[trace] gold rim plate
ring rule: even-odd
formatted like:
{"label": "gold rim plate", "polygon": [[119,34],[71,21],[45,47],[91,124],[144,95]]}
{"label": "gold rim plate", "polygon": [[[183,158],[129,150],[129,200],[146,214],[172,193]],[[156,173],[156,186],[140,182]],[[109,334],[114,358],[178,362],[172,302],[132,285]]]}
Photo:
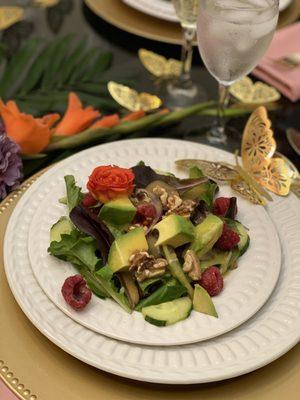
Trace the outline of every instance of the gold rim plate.
{"label": "gold rim plate", "polygon": [[[111,24],[123,30],[136,35],[149,39],[162,42],[174,44],[182,44],[182,32],[179,24],[161,20],[138,11],[128,6],[120,0],[84,0],[87,6],[97,15]],[[281,28],[292,23],[298,19],[300,15],[300,0],[293,0],[290,6],[282,12],[281,11],[278,24],[278,28]]]}

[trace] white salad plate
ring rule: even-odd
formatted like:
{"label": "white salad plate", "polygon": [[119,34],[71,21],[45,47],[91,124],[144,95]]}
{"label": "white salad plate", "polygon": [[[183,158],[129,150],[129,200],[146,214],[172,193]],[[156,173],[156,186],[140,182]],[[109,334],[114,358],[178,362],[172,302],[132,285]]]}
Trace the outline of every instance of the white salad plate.
{"label": "white salad plate", "polygon": [[[27,243],[30,225],[35,213],[31,204],[34,197],[38,198],[39,181],[37,181],[18,203],[11,217],[6,231],[4,247],[4,258],[6,275],[11,289],[19,305],[30,320],[44,335],[61,348],[75,357],[95,367],[120,376],[142,381],[173,384],[185,384],[211,382],[238,376],[262,367],[284,354],[300,340],[300,224],[299,201],[292,193],[286,198],[274,197],[274,201],[269,203],[266,209],[278,232],[282,250],[282,265],[277,285],[269,299],[256,315],[238,328],[217,338],[199,343],[181,346],[159,347],[144,346],[118,341],[96,333],[75,322],[64,313],[49,300],[35,278],[29,260]],[[135,140],[114,143],[121,149],[128,148],[139,142],[143,147],[143,154],[138,154],[144,158],[154,141],[160,143],[160,155],[167,151],[169,156],[175,149],[192,149],[191,154],[202,158],[232,161],[232,155],[213,148],[181,141],[152,139],[154,140]],[[89,158],[97,154],[106,152],[108,144],[82,152],[58,164],[49,171],[56,173],[67,163],[80,160],[82,156]]]}
{"label": "white salad plate", "polygon": [[[213,297],[219,318],[213,317],[193,311],[188,319],[167,327],[158,327],[145,321],[141,313],[136,311],[130,314],[125,311],[114,301],[110,299],[103,300],[94,295],[88,306],[80,312],[73,310],[65,301],[61,293],[61,288],[66,278],[77,273],[73,266],[48,254],[50,228],[62,216],[68,214],[67,207],[57,201],[66,195],[64,176],[68,174],[74,175],[78,185],[85,189],[88,178],[94,168],[100,165],[114,164],[124,167],[131,167],[142,159],[146,164],[158,169],[172,172],[179,176],[187,177],[187,173],[176,169],[175,160],[186,158],[208,158],[210,148],[185,142],[152,139],[126,142],[117,142],[84,152],[63,162],[58,169],[51,169],[28,191],[33,193],[30,206],[35,210],[30,226],[28,241],[28,252],[34,275],[43,290],[53,303],[75,321],[90,329],[115,339],[138,344],[167,346],[193,343],[212,338],[230,331],[246,321],[260,309],[273,291],[279,275],[281,263],[281,253],[280,244],[275,227],[264,208],[253,205],[242,198],[238,198],[238,219],[249,229],[250,241],[249,249],[238,262],[238,268],[230,273],[225,279],[224,289],[219,296]],[[219,195],[235,195],[227,186],[220,189]],[[221,159],[215,156],[212,160]]]}
{"label": "white salad plate", "polygon": [[[139,11],[154,17],[168,21],[173,22],[180,22],[175,12],[174,5],[173,7],[172,1],[166,0],[123,0],[124,3],[133,8]],[[279,5],[279,10],[280,12],[286,9],[290,5],[293,0],[280,0]]]}
{"label": "white salad plate", "polygon": [[[186,384],[210,382],[226,379],[241,375],[259,368],[275,360],[297,344],[300,338],[300,225],[299,200],[291,193],[286,199],[274,196],[274,200],[267,205],[266,209],[276,228],[279,235],[283,255],[279,279],[271,296],[257,314],[235,330],[214,339],[199,343],[181,346],[161,347],[154,347],[131,344],[111,339],[86,328],[70,318],[51,302],[35,279],[29,260],[27,243],[30,225],[35,213],[34,207],[30,207],[34,197],[38,197],[39,181],[21,199],[11,217],[6,231],[4,250],[5,271],[11,289],[19,305],[30,320],[44,335],[61,348],[75,357],[99,369],[121,376],[142,381],[170,384]],[[226,152],[200,145],[181,141],[165,140],[159,141],[161,149],[188,149],[193,148],[193,153],[202,158],[232,161],[232,156]],[[77,160],[84,154],[86,158],[98,153],[105,152],[108,145],[103,145],[80,153],[58,164],[49,171],[57,173],[67,162]],[[133,140],[115,143],[126,148],[144,142],[144,153],[153,140]]]}

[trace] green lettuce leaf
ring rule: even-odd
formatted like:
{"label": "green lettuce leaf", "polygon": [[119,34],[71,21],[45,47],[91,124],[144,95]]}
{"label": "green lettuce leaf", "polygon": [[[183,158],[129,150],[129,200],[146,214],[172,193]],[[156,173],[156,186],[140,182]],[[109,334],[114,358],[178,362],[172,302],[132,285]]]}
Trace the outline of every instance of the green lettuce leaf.
{"label": "green lettuce leaf", "polygon": [[80,204],[83,198],[83,195],[80,187],[76,186],[75,180],[74,176],[70,175],[68,175],[64,177],[66,185],[67,197],[67,203],[69,211],[70,211],[75,207]]}
{"label": "green lettuce leaf", "polygon": [[110,297],[108,293],[99,280],[95,277],[94,272],[102,266],[102,261],[96,255],[96,244],[93,238],[86,236],[74,229],[70,234],[62,234],[59,242],[54,241],[50,243],[50,246],[47,251],[52,255],[64,261],[72,263],[78,271],[86,280],[87,284],[94,294],[101,298]]}
{"label": "green lettuce leaf", "polygon": [[201,169],[197,166],[192,166],[194,167],[189,168],[189,176],[191,179],[204,177],[204,175]]}
{"label": "green lettuce leaf", "polygon": [[85,236],[81,233],[75,229],[69,234],[62,234],[60,242],[51,242],[48,252],[52,255],[62,260],[70,262],[75,265],[81,267],[87,268],[89,271],[94,272],[101,265],[101,261],[96,255],[96,244],[95,240],[91,237]]}
{"label": "green lettuce leaf", "polygon": [[160,287],[148,297],[141,300],[135,308],[137,311],[141,311],[142,308],[147,306],[154,305],[167,302],[181,297],[187,293],[186,288],[181,285],[177,280],[171,278],[167,283]]}
{"label": "green lettuce leaf", "polygon": [[119,291],[113,280],[113,273],[111,269],[107,266],[104,266],[104,267],[100,269],[94,274],[96,278],[100,281],[102,285],[108,293],[123,309],[129,313],[133,312],[130,308],[128,300],[125,293],[122,289]]}
{"label": "green lettuce leaf", "polygon": [[[218,185],[214,182],[211,179],[210,181],[203,184],[202,183],[202,187],[205,187],[205,192],[200,195],[197,199],[198,201],[203,200],[206,204],[210,211],[212,207],[215,195],[218,189]],[[201,169],[197,166],[194,166],[189,169],[189,176],[191,179],[195,179],[204,177],[204,175]],[[197,188],[194,189],[197,190]]]}

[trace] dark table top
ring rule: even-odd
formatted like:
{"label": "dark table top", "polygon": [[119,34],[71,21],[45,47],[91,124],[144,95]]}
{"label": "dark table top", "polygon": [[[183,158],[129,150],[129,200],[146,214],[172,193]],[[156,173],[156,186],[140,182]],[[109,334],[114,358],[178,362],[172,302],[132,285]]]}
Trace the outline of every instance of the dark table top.
{"label": "dark table top", "polygon": [[[8,41],[10,46],[17,47],[22,40],[26,40],[26,36],[38,35],[52,38],[58,35],[64,35],[68,33],[76,33],[80,39],[85,34],[92,45],[98,46],[104,50],[110,50],[114,56],[114,63],[110,73],[116,81],[123,76],[134,77],[135,86],[136,90],[147,90],[151,92],[155,92],[154,84],[149,75],[138,60],[137,53],[138,49],[142,47],[169,57],[180,58],[180,47],[153,41],[127,33],[111,25],[92,13],[82,0],[61,0],[59,5],[51,9],[43,9],[31,8],[27,9],[26,28],[20,36],[8,29],[2,36],[2,41]],[[286,129],[292,127],[300,130],[300,102],[293,103],[282,97],[279,109],[270,113],[277,142],[277,150],[286,156],[300,169],[300,158],[289,144],[286,138]],[[206,117],[197,116],[188,119],[179,125],[163,131],[154,132],[156,136],[174,137],[206,143],[206,139],[202,128],[211,121]],[[217,99],[217,84],[204,67],[197,50],[195,47],[192,73],[193,79],[201,85],[206,92],[208,99]],[[229,122],[241,132],[247,117],[239,117]]]}

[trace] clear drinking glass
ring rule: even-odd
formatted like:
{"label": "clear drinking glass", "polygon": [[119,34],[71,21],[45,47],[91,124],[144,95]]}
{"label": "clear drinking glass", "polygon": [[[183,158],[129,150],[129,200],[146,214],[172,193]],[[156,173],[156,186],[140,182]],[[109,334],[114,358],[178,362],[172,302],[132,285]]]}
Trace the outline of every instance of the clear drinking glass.
{"label": "clear drinking glass", "polygon": [[203,90],[192,81],[191,76],[191,69],[193,53],[193,44],[196,34],[196,27],[199,5],[201,0],[172,0],[183,31],[183,40],[181,60],[183,64],[181,74],[178,79],[174,79],[168,82],[166,89],[166,104],[172,108],[180,108],[188,106],[204,100],[205,96]]}
{"label": "clear drinking glass", "polygon": [[223,111],[228,102],[228,88],[233,83],[249,73],[257,64],[266,51],[272,39],[277,24],[279,9],[279,0],[201,0],[199,9],[197,27],[198,46],[203,61],[208,70],[219,83],[219,109],[217,122],[210,130],[207,135],[210,143],[226,143],[230,129],[224,125]]}

